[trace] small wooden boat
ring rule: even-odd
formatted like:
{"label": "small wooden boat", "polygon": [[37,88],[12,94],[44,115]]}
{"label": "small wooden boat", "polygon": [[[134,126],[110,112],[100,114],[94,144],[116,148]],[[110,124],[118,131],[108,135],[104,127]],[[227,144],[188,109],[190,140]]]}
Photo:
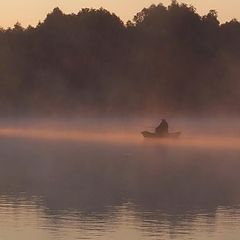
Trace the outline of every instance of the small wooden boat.
{"label": "small wooden boat", "polygon": [[178,138],[181,134],[181,132],[176,132],[164,134],[158,134],[146,131],[144,131],[140,133],[142,134],[144,138],[155,138],[159,139],[172,138]]}

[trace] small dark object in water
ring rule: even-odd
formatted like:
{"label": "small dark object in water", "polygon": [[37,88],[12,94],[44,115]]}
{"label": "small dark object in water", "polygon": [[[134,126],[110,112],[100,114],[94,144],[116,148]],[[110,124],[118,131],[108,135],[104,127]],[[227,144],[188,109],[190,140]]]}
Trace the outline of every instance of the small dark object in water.
{"label": "small dark object in water", "polygon": [[157,139],[162,138],[160,139],[167,138],[178,138],[181,134],[181,132],[175,132],[171,133],[159,134],[146,131],[144,131],[140,133],[144,136],[142,137],[149,138],[159,138]]}

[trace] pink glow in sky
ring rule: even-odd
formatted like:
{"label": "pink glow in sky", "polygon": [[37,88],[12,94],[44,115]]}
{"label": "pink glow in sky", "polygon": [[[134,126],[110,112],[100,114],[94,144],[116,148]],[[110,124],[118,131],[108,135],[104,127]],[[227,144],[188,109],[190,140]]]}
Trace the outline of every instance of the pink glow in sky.
{"label": "pink glow in sky", "polygon": [[[131,20],[135,14],[144,8],[149,6],[154,3],[157,4],[161,2],[165,5],[171,4],[170,0],[122,0],[56,0],[43,0],[39,1],[25,0],[10,0],[6,1],[1,1],[0,6],[0,26],[5,27],[13,26],[18,20],[23,26],[34,25],[41,21],[45,18],[47,13],[51,12],[53,8],[58,6],[63,12],[68,13],[76,13],[82,8],[86,7],[93,8],[97,8],[101,7],[105,8],[110,11],[116,13],[123,21]],[[202,15],[206,14],[210,9],[214,9],[218,11],[220,21],[223,22],[230,20],[234,18],[240,19],[240,0],[184,0],[183,2],[190,4],[196,7],[198,12]]]}

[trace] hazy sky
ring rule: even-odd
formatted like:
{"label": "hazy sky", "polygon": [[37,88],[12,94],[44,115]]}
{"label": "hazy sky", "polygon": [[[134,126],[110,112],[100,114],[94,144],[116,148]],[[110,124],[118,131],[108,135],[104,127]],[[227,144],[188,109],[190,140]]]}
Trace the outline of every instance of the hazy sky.
{"label": "hazy sky", "polygon": [[[103,7],[107,9],[112,12],[114,12],[119,16],[125,21],[130,19],[131,20],[135,14],[143,8],[149,6],[153,3],[157,4],[161,2],[166,5],[167,5],[172,1],[168,0],[0,0],[0,26],[4,27],[13,26],[18,20],[23,26],[32,25],[36,25],[39,21],[44,19],[47,13],[49,13],[56,6],[60,7],[63,11],[67,13],[78,12],[81,8],[86,7],[92,7],[96,8]],[[186,0],[182,2],[194,5],[200,14],[204,14],[208,12],[208,10],[213,9],[217,10],[219,15],[219,19],[223,22],[234,18],[240,19],[240,0]]]}

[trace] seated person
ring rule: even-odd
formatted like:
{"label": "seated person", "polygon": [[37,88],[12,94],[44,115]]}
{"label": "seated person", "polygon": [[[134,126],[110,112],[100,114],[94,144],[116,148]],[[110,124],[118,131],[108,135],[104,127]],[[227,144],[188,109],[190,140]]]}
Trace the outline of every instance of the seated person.
{"label": "seated person", "polygon": [[163,135],[168,134],[168,124],[166,120],[164,119],[163,118],[159,126],[155,129],[155,133],[159,135]]}

